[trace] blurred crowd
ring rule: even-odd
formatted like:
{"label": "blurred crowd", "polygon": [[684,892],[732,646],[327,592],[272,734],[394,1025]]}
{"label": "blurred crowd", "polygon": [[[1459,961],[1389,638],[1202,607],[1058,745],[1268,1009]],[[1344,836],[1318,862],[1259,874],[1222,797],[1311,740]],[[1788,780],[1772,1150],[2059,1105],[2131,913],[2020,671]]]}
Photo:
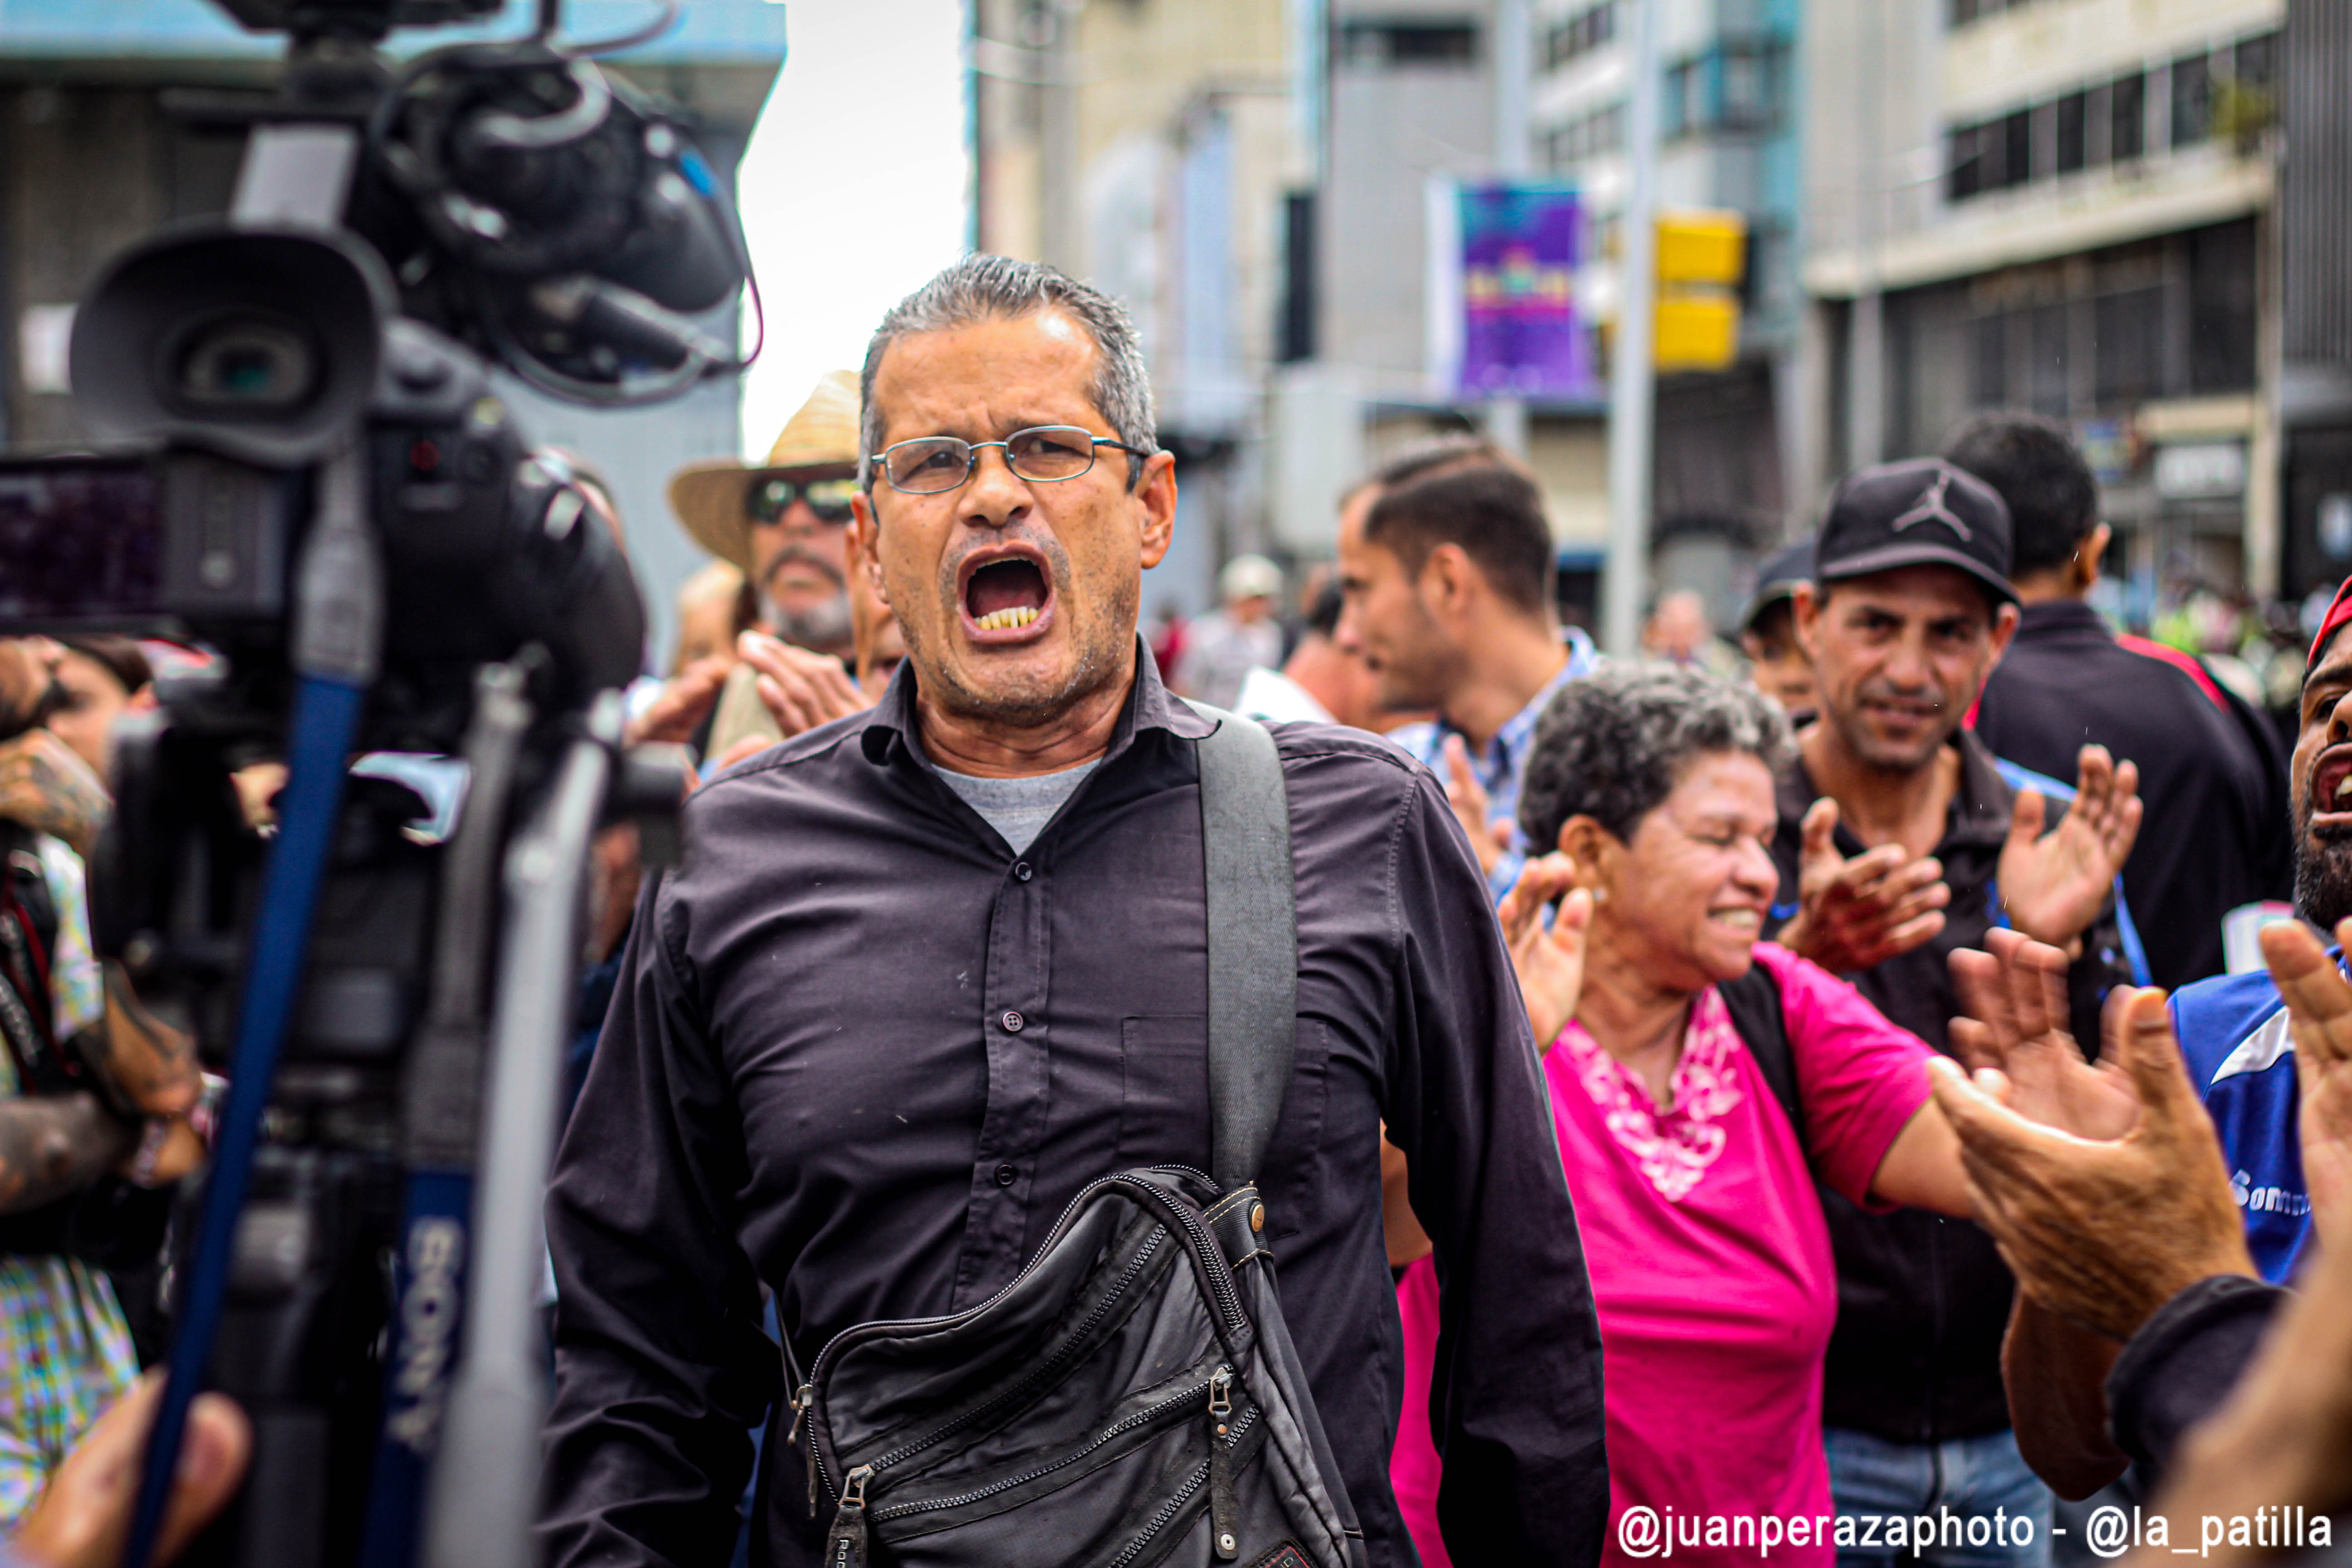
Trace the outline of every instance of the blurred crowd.
{"label": "blurred crowd", "polygon": [[[2352,1494],[2352,595],[2268,613],[2193,595],[2139,637],[2116,629],[2096,482],[2063,427],[2030,416],[1980,416],[1941,452],[1847,475],[1812,536],[1769,557],[1727,637],[1691,592],[1659,596],[1636,660],[1611,661],[1558,616],[1542,491],[1517,458],[1470,436],[1395,456],[1338,500],[1336,561],[1295,574],[1255,553],[1224,563],[1215,610],[1139,626],[1140,575],[1166,549],[1177,484],[1118,307],[1043,268],[971,258],[892,312],[862,370],[826,374],[760,462],[697,464],[670,485],[676,520],[711,558],[678,592],[677,647],[628,692],[630,738],[686,745],[698,765],[682,869],[648,878],[627,827],[599,839],[549,1238],[556,1283],[547,1551],[558,1564],[714,1562],[730,1542],[781,1564],[829,1553],[791,1363],[852,1322],[965,1309],[1012,1278],[1076,1184],[1123,1163],[1202,1164],[1199,851],[1176,853],[1202,703],[1267,722],[1285,769],[1298,884],[1300,1059],[1266,1191],[1289,1321],[1366,1563],[1683,1561],[1979,1564],[2334,1551]],[[162,1268],[172,1188],[201,1162],[217,1082],[92,946],[85,867],[108,809],[110,737],[205,650],[101,637],[0,641],[0,1515],[30,1561],[102,1563],[169,1301]],[[185,1509],[208,1510],[244,1460],[235,1410],[206,1407]],[[617,529],[590,453],[564,460]],[[2089,1521],[2115,1507],[2137,1522],[2114,1552]],[[242,781],[257,833],[280,773]]]}

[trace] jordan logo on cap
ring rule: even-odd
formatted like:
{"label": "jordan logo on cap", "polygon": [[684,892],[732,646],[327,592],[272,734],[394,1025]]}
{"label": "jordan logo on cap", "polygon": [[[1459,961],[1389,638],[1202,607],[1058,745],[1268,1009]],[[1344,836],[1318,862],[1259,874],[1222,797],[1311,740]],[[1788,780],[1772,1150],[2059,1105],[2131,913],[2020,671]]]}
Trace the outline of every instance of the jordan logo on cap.
{"label": "jordan logo on cap", "polygon": [[1960,539],[1965,541],[1972,538],[1971,530],[1946,505],[1946,494],[1951,475],[1948,472],[1938,472],[1929,488],[1923,492],[1911,510],[1895,518],[1889,526],[1894,531],[1901,531],[1917,523],[1931,521],[1940,521],[1950,527]]}

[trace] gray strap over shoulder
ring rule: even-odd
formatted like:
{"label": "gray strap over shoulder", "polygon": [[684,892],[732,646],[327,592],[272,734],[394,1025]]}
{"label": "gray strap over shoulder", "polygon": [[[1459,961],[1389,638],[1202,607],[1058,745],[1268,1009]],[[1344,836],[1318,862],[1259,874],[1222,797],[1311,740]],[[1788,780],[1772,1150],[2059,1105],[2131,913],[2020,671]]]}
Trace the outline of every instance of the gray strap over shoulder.
{"label": "gray strap over shoulder", "polygon": [[1213,1171],[1220,1188],[1229,1191],[1255,1180],[1265,1157],[1291,1076],[1295,1048],[1297,984],[1296,889],[1286,799],[1277,752],[1269,731],[1255,721],[1194,702],[1218,729],[1198,742],[1205,865],[1207,925],[1209,1076],[1213,1117]]}

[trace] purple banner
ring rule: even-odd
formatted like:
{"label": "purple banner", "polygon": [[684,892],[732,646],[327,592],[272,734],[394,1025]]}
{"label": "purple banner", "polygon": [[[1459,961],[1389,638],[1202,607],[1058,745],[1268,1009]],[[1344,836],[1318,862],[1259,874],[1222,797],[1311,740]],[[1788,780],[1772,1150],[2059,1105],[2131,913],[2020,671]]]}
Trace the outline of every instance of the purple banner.
{"label": "purple banner", "polygon": [[1582,214],[1575,188],[1553,184],[1464,185],[1459,192],[1463,330],[1457,391],[1464,397],[1584,398],[1598,393],[1589,335],[1574,309],[1572,283],[1582,244]]}

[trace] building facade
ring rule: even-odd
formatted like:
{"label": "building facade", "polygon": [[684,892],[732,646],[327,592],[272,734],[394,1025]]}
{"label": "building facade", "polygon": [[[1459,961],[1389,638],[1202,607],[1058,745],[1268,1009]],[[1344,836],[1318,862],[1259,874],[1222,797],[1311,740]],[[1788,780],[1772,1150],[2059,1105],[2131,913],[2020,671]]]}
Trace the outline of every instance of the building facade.
{"label": "building facade", "polygon": [[[1657,7],[1661,113],[1654,179],[1659,211],[1734,211],[1745,221],[1748,237],[1736,358],[1722,370],[1662,373],[1657,385],[1653,476],[1654,585],[1698,589],[1723,622],[1747,587],[1745,570],[1755,553],[1777,542],[1807,487],[1789,482],[1805,445],[1799,349],[1804,310],[1797,267],[1801,180],[1800,36],[1807,12],[1798,0],[1646,0]],[[1534,121],[1540,164],[1579,186],[1594,218],[1592,258],[1580,280],[1580,300],[1594,322],[1614,321],[1616,229],[1630,180],[1627,141],[1636,0],[1546,0],[1536,11]]]}
{"label": "building facade", "polygon": [[2197,588],[2267,596],[2296,587],[2284,572],[2279,184],[2285,0],[1817,0],[1808,7],[1803,284],[1813,300],[1808,335],[1818,373],[1817,473],[1937,448],[1969,413],[1993,407],[2027,408],[2067,422],[2100,476],[2125,613],[2145,621],[2162,599]]}

